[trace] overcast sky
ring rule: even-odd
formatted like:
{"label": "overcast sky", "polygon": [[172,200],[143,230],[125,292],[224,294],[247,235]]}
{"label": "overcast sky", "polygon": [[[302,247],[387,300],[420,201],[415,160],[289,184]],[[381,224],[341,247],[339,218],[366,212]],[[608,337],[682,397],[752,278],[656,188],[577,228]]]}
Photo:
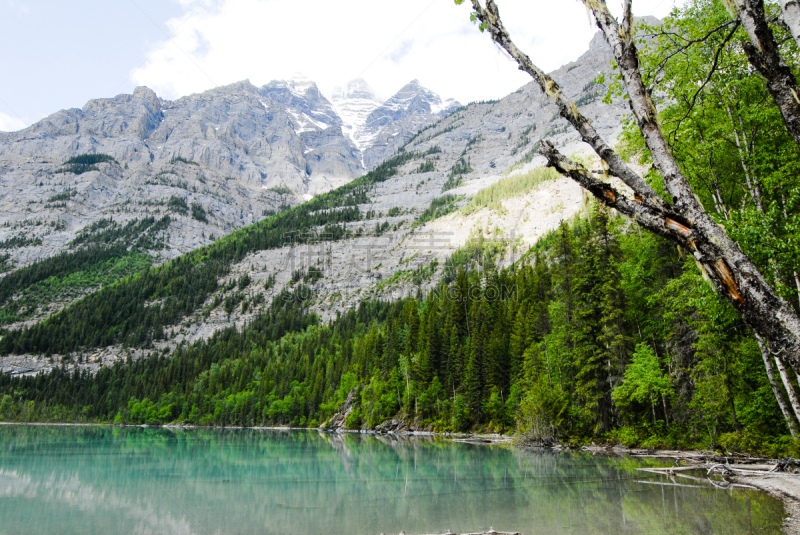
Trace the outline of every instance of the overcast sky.
{"label": "overcast sky", "polygon": [[[87,100],[131,92],[138,85],[150,86],[163,98],[171,99],[248,78],[257,86],[300,73],[316,81],[325,95],[353,78],[362,77],[385,99],[414,77],[445,98],[454,98],[462,102],[501,98],[530,80],[470,22],[468,5],[455,6],[453,0],[337,0],[77,0],[0,0],[0,131],[20,129],[62,108],[82,107]],[[583,53],[596,29],[582,4],[575,0],[498,0],[501,15],[515,42],[546,70],[553,70]],[[663,17],[670,12],[676,0],[634,0],[634,14]],[[611,10],[619,13],[621,0],[608,0]]]}

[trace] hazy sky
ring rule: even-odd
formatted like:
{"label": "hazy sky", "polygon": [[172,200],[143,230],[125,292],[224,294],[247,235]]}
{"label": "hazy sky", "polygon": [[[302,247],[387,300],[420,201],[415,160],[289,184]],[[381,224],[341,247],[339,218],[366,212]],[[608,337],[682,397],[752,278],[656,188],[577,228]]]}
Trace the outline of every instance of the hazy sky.
{"label": "hazy sky", "polygon": [[[470,22],[468,5],[455,6],[453,0],[337,0],[77,0],[0,0],[0,131],[20,129],[62,108],[82,107],[87,100],[131,92],[138,84],[153,88],[161,97],[170,99],[248,78],[256,85],[301,73],[317,82],[324,94],[360,75],[384,98],[415,78],[444,97],[466,102],[503,97],[530,80]],[[498,0],[501,15],[514,40],[545,70],[552,70],[582,54],[596,29],[582,4],[575,0]],[[634,14],[663,17],[672,9],[675,0],[634,0]],[[608,0],[611,10],[619,13],[621,0]]]}

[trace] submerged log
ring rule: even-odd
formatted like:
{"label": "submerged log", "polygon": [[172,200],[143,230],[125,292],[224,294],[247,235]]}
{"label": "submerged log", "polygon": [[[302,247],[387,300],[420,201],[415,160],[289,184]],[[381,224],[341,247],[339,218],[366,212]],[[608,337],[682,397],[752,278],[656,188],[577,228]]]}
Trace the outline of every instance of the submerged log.
{"label": "submerged log", "polygon": [[637,470],[647,472],[662,474],[666,474],[674,472],[685,471],[690,471],[708,468],[708,465],[702,464],[690,466],[672,467],[659,467],[637,468]]}

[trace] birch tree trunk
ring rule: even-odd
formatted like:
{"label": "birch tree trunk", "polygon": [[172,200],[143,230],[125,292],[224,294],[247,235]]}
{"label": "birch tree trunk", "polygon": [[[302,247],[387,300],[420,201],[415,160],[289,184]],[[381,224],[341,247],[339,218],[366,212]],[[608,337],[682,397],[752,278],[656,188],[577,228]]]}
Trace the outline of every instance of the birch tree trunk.
{"label": "birch tree trunk", "polygon": [[792,36],[796,43],[800,46],[800,3],[796,0],[781,0],[780,2],[782,13],[782,17]]}
{"label": "birch tree trunk", "polygon": [[[583,138],[608,165],[610,174],[619,178],[634,191],[634,199],[630,199],[606,183],[600,181],[584,168],[564,157],[546,140],[542,144],[539,152],[547,158],[548,164],[580,184],[604,204],[636,220],[641,226],[691,251],[705,278],[739,310],[746,324],[767,343],[770,351],[783,356],[796,372],[800,370],[800,319],[787,302],[777,295],[760,271],[705,210],[672,156],[657,119],[657,110],[642,80],[634,39],[633,20],[630,0],[625,0],[622,26],[612,16],[603,0],[582,0],[592,13],[612,50],[627,88],[629,104],[649,150],[674,204],[665,203],[600,137],[573,103],[564,96],[556,82],[539,68],[515,45],[504,27],[495,0],[487,0],[485,9],[479,0],[471,0],[475,15],[497,44],[507,51],[522,70],[530,74],[540,87],[557,105],[561,115],[573,125]],[[798,114],[797,131],[800,140],[800,114]]]}
{"label": "birch tree trunk", "polygon": [[788,395],[790,404],[796,417],[800,420],[800,404],[795,390],[785,367],[780,358],[776,356],[775,359],[775,363],[778,370],[785,389]]}
{"label": "birch tree trunk", "polygon": [[758,210],[763,213],[763,205],[760,192],[755,177],[751,177],[750,171],[747,162],[746,146],[743,147],[731,107],[729,104],[726,108],[730,119],[741,166],[744,173],[749,193]]}
{"label": "birch tree trunk", "polygon": [[797,424],[791,413],[778,383],[775,377],[775,372],[771,356],[766,345],[760,337],[756,336],[770,385],[774,395],[792,436],[797,437]]}

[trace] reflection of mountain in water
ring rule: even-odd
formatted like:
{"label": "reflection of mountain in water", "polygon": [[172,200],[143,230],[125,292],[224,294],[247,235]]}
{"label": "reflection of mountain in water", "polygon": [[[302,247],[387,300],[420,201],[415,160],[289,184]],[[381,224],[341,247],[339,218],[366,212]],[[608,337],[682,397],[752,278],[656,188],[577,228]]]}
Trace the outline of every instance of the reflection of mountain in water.
{"label": "reflection of mountain in water", "polygon": [[304,431],[122,429],[69,427],[63,428],[7,426],[0,429],[0,517],[8,532],[62,533],[67,532],[184,533],[397,533],[425,533],[489,529],[517,530],[528,535],[559,532],[590,533],[744,533],[751,526],[762,533],[779,532],[783,507],[769,496],[748,491],[727,492],[636,484],[635,480],[649,477],[633,470],[640,460],[510,450],[498,447],[459,444],[437,439],[403,440],[354,435],[326,435]]}

